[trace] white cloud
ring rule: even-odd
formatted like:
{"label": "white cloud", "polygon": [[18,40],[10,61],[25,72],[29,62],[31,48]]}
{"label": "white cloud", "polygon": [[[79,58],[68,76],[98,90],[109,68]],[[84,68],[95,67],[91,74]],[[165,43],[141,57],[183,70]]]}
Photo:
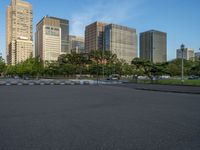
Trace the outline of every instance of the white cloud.
{"label": "white cloud", "polygon": [[103,0],[99,1],[94,1],[93,3],[89,4],[84,4],[81,8],[77,8],[70,21],[71,22],[70,26],[71,26],[70,34],[77,35],[84,35],[85,26],[95,21],[100,21],[110,23],[118,23],[116,24],[122,23],[130,19],[130,20],[134,21],[133,19],[139,15],[140,15],[141,10],[140,12],[139,5],[143,2],[140,0],[134,0],[136,1],[130,0],[114,0],[106,1]]}

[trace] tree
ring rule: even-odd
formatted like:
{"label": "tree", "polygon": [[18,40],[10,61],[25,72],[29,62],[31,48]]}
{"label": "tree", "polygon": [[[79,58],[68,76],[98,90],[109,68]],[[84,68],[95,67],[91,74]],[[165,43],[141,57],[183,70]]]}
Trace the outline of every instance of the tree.
{"label": "tree", "polygon": [[153,84],[154,79],[159,79],[158,77],[162,75],[168,73],[165,70],[167,63],[160,63],[154,64],[156,63],[151,62],[148,60],[140,58],[135,58],[134,60],[133,58],[132,64],[134,69],[133,72],[136,83],[137,81],[139,76],[143,76],[144,75],[148,77],[151,81]]}
{"label": "tree", "polygon": [[115,74],[119,74],[121,76],[122,75],[126,75],[127,72],[125,71],[129,71],[127,70],[131,68],[128,68],[129,66],[126,62],[125,60],[119,59],[121,60],[117,59],[113,62],[114,68],[113,67],[114,71],[113,73]]}
{"label": "tree", "polygon": [[140,76],[143,76],[145,74],[144,67],[144,63],[146,60],[139,58],[134,58],[131,63],[133,68],[133,77],[137,84],[138,80],[139,75]]}
{"label": "tree", "polygon": [[57,61],[52,61],[50,62],[46,62],[44,70],[45,75],[47,75],[54,76],[59,74],[59,65]]}
{"label": "tree", "polygon": [[97,80],[99,80],[100,68],[100,66],[98,65],[102,64],[104,58],[103,53],[102,51],[98,50],[94,51],[91,51],[89,54],[89,58],[92,63],[91,62],[90,73],[94,74],[94,72],[97,76]]}
{"label": "tree", "polygon": [[21,77],[26,76],[30,76],[34,77],[37,76],[37,77],[43,73],[43,62],[38,58],[30,58],[26,60],[25,61],[18,64],[14,66],[7,66],[7,68],[5,72],[8,75],[12,75],[10,76],[17,75]]}
{"label": "tree", "polygon": [[11,65],[8,65],[6,68],[5,73],[6,75],[13,76],[17,74],[16,71],[16,67]]}
{"label": "tree", "polygon": [[76,70],[76,67],[74,65],[70,64],[66,64],[68,63],[64,64],[60,66],[59,67],[59,74],[64,76],[64,78],[67,74],[68,78],[71,74],[72,76]]}
{"label": "tree", "polygon": [[[121,73],[122,71],[121,66],[121,62],[117,59],[117,55],[116,54],[112,54],[112,52],[111,51],[107,51],[98,50],[94,51],[91,51],[89,54],[89,59],[91,63],[91,65],[94,67],[90,67],[90,73],[92,68],[93,71],[92,71],[94,74],[94,68],[96,69],[97,77],[100,73],[101,75],[103,74],[103,70],[104,70],[104,74],[109,75],[115,73],[113,72],[118,73],[122,74]],[[96,65],[96,67],[93,66]]]}
{"label": "tree", "polygon": [[5,70],[6,66],[3,58],[2,57],[1,55],[0,58],[0,77],[1,75]]}
{"label": "tree", "polygon": [[[172,76],[180,76],[181,74],[181,64],[182,60],[180,59],[175,59],[173,60],[169,62],[168,61],[167,69],[168,73]],[[192,73],[190,72],[192,67],[194,63],[193,61],[188,60],[184,60],[184,75],[189,75]]]}
{"label": "tree", "polygon": [[37,75],[37,79],[39,75],[43,75],[44,71],[44,65],[42,60],[38,57],[36,57],[35,59],[34,57],[34,62],[33,67],[34,65],[33,70],[33,74]]}
{"label": "tree", "polygon": [[69,67],[69,64],[75,66],[72,68],[76,68],[74,69],[76,70],[72,69],[74,76],[77,72],[78,73],[81,75],[84,69],[85,66],[86,68],[86,65],[88,62],[87,58],[82,55],[83,54],[72,53],[70,54],[64,55],[60,55],[58,59],[59,66],[62,68],[65,70],[67,70],[63,68],[65,68],[67,65],[65,64],[68,64]]}
{"label": "tree", "polygon": [[70,59],[69,61],[69,57],[72,55],[68,54],[63,54],[58,57],[58,61],[59,65],[61,65],[69,63]]}
{"label": "tree", "polygon": [[151,68],[152,66],[151,71],[151,75],[154,79],[159,80],[159,77],[163,75],[164,74],[166,74],[165,68],[163,64],[162,63],[158,63],[156,64],[152,64]]}
{"label": "tree", "polygon": [[167,67],[167,70],[171,77],[172,76],[177,76],[181,74],[180,66],[177,65],[173,63],[169,63]]}
{"label": "tree", "polygon": [[193,75],[200,76],[200,59],[198,62],[197,60],[191,68],[190,71],[190,75]]}
{"label": "tree", "polygon": [[128,75],[129,76],[133,75],[133,71],[134,71],[133,65],[130,65],[126,63],[125,62],[122,66],[122,74],[124,75]]}

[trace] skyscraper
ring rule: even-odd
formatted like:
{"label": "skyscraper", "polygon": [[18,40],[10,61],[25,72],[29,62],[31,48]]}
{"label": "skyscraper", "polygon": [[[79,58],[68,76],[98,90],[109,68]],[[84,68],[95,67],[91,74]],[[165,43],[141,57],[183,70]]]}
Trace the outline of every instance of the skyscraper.
{"label": "skyscraper", "polygon": [[[195,58],[194,50],[190,48],[185,48],[183,51],[183,59],[188,60],[194,60]],[[181,49],[177,49],[177,58],[180,59],[182,58],[182,50]]]}
{"label": "skyscraper", "polygon": [[119,25],[114,24],[110,24],[105,27],[105,46],[105,50],[111,51],[112,53],[117,55],[118,59],[122,59],[126,61],[127,63],[131,63],[132,60],[136,57],[137,57],[137,38],[136,29],[134,29],[127,27]]}
{"label": "skyscraper", "polygon": [[104,36],[104,27],[108,24],[100,22],[96,22],[91,24],[87,26],[86,25],[85,34],[85,48],[86,52],[89,52],[93,50],[103,50],[104,46],[103,43],[104,45],[104,38],[103,40]]}
{"label": "skyscraper", "polygon": [[70,46],[70,48],[71,52],[82,53],[86,52],[85,51],[84,47],[85,43],[84,41],[84,37],[76,36],[71,36],[73,35],[69,36]]}
{"label": "skyscraper", "polygon": [[58,59],[59,55],[64,54],[70,53],[69,46],[69,21],[67,20],[53,17],[45,16],[37,25],[36,29],[35,38],[35,55],[39,57],[44,61],[54,61]]}
{"label": "skyscraper", "polygon": [[10,5],[7,8],[6,27],[6,63],[8,64],[15,65],[20,62],[24,61],[29,58],[32,54],[33,50],[33,46],[32,29],[32,5],[29,3],[24,1],[18,0],[12,0]]}
{"label": "skyscraper", "polygon": [[200,60],[200,52],[196,52],[195,55],[195,61],[196,61]]}
{"label": "skyscraper", "polygon": [[154,30],[149,30],[151,31],[144,32],[140,34],[140,57],[144,59],[146,59],[150,61],[155,63],[166,62],[167,60],[167,33],[162,32]]}

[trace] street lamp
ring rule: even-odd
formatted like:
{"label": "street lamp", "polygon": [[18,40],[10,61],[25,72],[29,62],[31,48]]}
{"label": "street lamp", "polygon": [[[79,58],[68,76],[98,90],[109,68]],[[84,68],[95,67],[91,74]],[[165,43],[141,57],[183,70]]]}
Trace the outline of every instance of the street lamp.
{"label": "street lamp", "polygon": [[182,61],[181,74],[181,80],[183,86],[184,83],[184,53],[185,45],[183,43],[181,46],[182,57]]}

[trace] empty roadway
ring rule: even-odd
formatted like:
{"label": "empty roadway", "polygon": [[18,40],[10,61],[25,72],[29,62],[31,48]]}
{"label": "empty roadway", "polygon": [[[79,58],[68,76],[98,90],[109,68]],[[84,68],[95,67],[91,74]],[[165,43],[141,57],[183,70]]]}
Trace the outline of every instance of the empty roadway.
{"label": "empty roadway", "polygon": [[137,90],[125,87],[105,86],[88,86],[80,85],[72,86],[4,86],[0,87],[0,150],[200,150],[200,95],[157,92]]}

